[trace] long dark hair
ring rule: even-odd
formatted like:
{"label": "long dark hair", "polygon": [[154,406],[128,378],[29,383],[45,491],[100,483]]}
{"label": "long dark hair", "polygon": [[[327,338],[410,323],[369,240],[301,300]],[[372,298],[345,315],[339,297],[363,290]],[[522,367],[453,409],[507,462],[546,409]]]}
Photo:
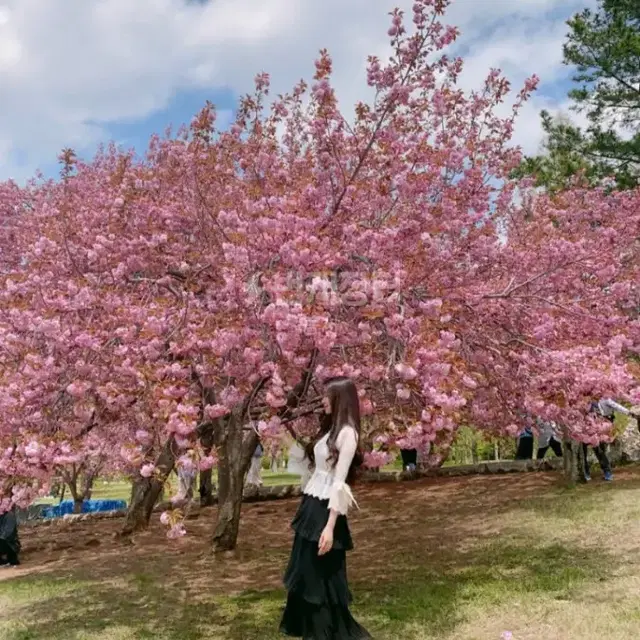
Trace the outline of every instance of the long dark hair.
{"label": "long dark hair", "polygon": [[355,481],[358,469],[363,464],[363,457],[360,447],[360,434],[361,430],[360,415],[360,407],[357,389],[353,381],[347,377],[341,376],[325,380],[325,391],[329,399],[331,410],[331,414],[322,414],[319,431],[306,448],[306,454],[313,465],[315,461],[314,450],[315,444],[328,433],[327,446],[329,450],[329,462],[334,467],[337,462],[339,454],[336,443],[340,432],[344,426],[351,426],[356,432],[358,439],[358,447],[347,476],[347,483],[351,485]]}

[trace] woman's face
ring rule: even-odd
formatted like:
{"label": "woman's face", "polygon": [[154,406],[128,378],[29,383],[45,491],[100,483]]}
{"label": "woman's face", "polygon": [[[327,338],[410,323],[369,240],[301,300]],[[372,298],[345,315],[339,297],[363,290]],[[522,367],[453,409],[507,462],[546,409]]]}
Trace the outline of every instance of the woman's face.
{"label": "woman's face", "polygon": [[322,403],[325,414],[331,414],[331,403],[328,396],[324,395],[322,399]]}

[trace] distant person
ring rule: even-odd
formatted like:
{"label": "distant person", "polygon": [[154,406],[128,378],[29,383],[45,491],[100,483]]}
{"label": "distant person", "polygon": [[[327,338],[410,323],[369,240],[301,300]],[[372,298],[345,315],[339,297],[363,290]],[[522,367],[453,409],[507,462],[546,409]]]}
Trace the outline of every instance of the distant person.
{"label": "distant person", "polygon": [[5,567],[19,566],[19,554],[21,549],[21,545],[19,540],[17,519],[15,513],[15,509],[0,515],[0,566]]}
{"label": "distant person", "polygon": [[517,443],[517,448],[515,458],[517,460],[531,460],[533,457],[533,449],[534,441],[532,429],[527,427],[520,434]]}
{"label": "distant person", "polygon": [[251,460],[251,464],[246,479],[246,486],[253,486],[258,487],[262,486],[262,459],[264,452],[262,445],[258,443]]}
{"label": "distant person", "polygon": [[[603,442],[591,447],[592,448],[602,471],[604,480],[610,483],[613,479],[613,475],[610,461],[606,452],[606,446]],[[590,466],[588,454],[588,447],[590,446],[583,442],[582,446],[582,450],[584,458],[584,478],[588,483],[591,479]]]}
{"label": "distant person", "polygon": [[172,501],[179,503],[189,503],[192,501],[197,472],[195,470],[188,470],[182,467],[178,468],[178,492]]}
{"label": "distant person", "polygon": [[401,449],[401,456],[402,460],[403,470],[409,472],[415,472],[417,468],[417,449],[413,448],[411,449]]}
{"label": "distant person", "polygon": [[[573,440],[566,443],[567,452],[572,452],[575,445],[577,448],[577,455],[582,457],[583,462],[582,469],[582,479],[586,482],[591,481],[590,464],[588,454],[589,445],[585,443],[579,443]],[[611,465],[605,449],[604,444],[600,444],[592,447],[594,452],[603,472],[604,479],[610,482],[613,478],[611,469]]]}
{"label": "distant person", "polygon": [[[638,418],[638,412],[630,410],[610,399],[603,398],[590,404],[589,412],[598,416],[614,424],[615,420],[616,411],[624,415],[631,416]],[[592,447],[603,473],[604,480],[608,482],[613,481],[613,476],[610,462],[606,450],[606,444],[601,442],[597,445]],[[583,444],[585,479],[587,481],[591,480],[590,467],[588,460],[588,445]]]}
{"label": "distant person", "polygon": [[592,402],[590,406],[590,412],[595,414],[613,423],[615,422],[615,413],[617,412],[627,416],[633,417],[637,419],[640,417],[640,412],[628,409],[625,407],[610,399],[602,399],[597,402]]}
{"label": "distant person", "polygon": [[562,443],[558,435],[555,424],[550,422],[541,422],[541,427],[538,440],[538,447],[536,459],[543,460],[550,447],[556,456],[557,457],[563,457]]}
{"label": "distant person", "polygon": [[271,455],[270,468],[272,473],[278,473],[282,465],[282,454],[280,451]]}

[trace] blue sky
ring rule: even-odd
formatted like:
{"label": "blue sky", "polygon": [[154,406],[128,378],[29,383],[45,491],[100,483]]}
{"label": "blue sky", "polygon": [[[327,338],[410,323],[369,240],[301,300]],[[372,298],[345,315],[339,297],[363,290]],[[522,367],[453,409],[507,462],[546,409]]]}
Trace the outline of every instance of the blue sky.
{"label": "blue sky", "polygon": [[[220,111],[218,121],[221,126],[230,121],[236,101],[236,96],[228,90],[187,89],[179,91],[169,99],[168,104],[160,106],[141,118],[126,118],[113,121],[97,121],[87,120],[88,126],[97,127],[104,133],[99,139],[85,147],[80,146],[81,155],[86,158],[90,158],[99,142],[115,142],[124,149],[134,149],[139,153],[144,153],[152,134],[164,134],[169,125],[175,132],[182,124],[189,123],[193,116],[203,107],[207,100],[213,102]],[[47,177],[56,177],[60,171],[55,154],[42,153],[37,155],[38,161],[37,168]],[[18,147],[12,153],[9,164],[18,169],[18,175],[22,178],[22,167],[30,165],[27,151]],[[3,175],[0,179],[4,179],[9,176]]]}
{"label": "blue sky", "polygon": [[202,89],[188,89],[177,92],[170,100],[168,104],[139,119],[123,120],[115,122],[96,123],[104,127],[109,139],[114,141],[126,148],[134,148],[139,151],[144,150],[151,136],[156,133],[164,134],[167,126],[171,126],[173,130],[190,121],[195,114],[202,109],[207,100],[215,104],[219,112],[218,119],[219,126],[224,126],[231,118],[237,99],[232,91],[221,89],[214,90]]}
{"label": "blue sky", "polygon": [[[0,0],[0,180],[12,177],[22,182],[40,168],[48,175],[57,174],[56,157],[61,147],[72,146],[83,158],[91,155],[99,143],[112,140],[143,151],[151,134],[189,121],[207,99],[215,103],[228,120],[238,95],[250,90],[253,76],[264,69],[272,75],[274,93],[288,90],[300,77],[312,77],[314,56],[320,47],[328,47],[334,59],[334,80],[340,100],[348,105],[368,96],[364,80],[366,54],[388,55],[388,11],[397,4],[411,12],[411,0],[113,0]],[[562,65],[561,49],[566,31],[565,19],[596,0],[453,0],[445,22],[458,25],[463,33],[455,51],[465,56],[464,89],[478,87],[491,67],[501,67],[517,89],[528,75],[535,72],[543,79],[539,92],[523,111],[513,140],[529,152],[536,152],[542,139],[538,115],[541,108],[566,112],[569,69]]]}

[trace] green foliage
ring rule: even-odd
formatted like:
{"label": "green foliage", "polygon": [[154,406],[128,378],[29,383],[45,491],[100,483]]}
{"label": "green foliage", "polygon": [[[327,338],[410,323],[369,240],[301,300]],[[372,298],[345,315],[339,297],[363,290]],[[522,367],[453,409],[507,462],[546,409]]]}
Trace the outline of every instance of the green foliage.
{"label": "green foliage", "polygon": [[588,122],[587,128],[582,129],[561,118],[553,119],[548,112],[541,112],[542,122],[546,137],[543,153],[539,156],[526,158],[514,176],[533,175],[537,185],[554,190],[561,189],[577,177],[590,185],[609,177],[613,178],[617,188],[632,188],[638,186],[640,179],[640,2],[636,0],[601,0],[597,11],[583,10],[568,21],[569,31],[563,50],[565,64],[575,67],[573,78],[575,86],[568,94],[574,102],[576,111],[584,114]]}
{"label": "green foliage", "polygon": [[[603,170],[593,162],[589,162],[584,133],[564,117],[554,117],[544,109],[541,113],[542,126],[545,133],[545,140],[542,154],[537,156],[525,157],[522,163],[513,173],[513,177],[520,178],[534,175],[536,186],[543,186],[553,192],[565,188],[572,182],[578,181],[590,185],[594,185],[600,181],[603,175]],[[605,170],[604,175],[610,173]]]}
{"label": "green foliage", "polygon": [[614,123],[636,129],[640,120],[639,107],[640,89],[638,82],[640,75],[640,4],[635,0],[601,0],[599,11],[595,13],[587,9],[567,21],[571,30],[563,49],[565,63],[577,67],[573,79],[580,86],[568,93],[580,107],[584,108],[590,121],[595,124],[611,118]]}
{"label": "green foliage", "polygon": [[448,459],[446,464],[451,465],[469,464],[477,462],[499,459],[512,459],[515,455],[515,440],[511,438],[494,438],[470,427],[463,426],[457,431],[455,440],[451,447]]}

